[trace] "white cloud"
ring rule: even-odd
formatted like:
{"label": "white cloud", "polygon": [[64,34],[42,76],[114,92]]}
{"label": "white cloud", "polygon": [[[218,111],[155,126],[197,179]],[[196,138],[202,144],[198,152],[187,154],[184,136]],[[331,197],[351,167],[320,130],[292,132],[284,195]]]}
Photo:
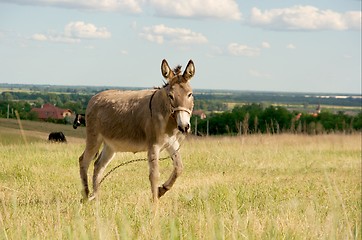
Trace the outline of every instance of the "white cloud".
{"label": "white cloud", "polygon": [[138,13],[142,12],[141,4],[144,0],[0,0],[0,2],[5,2],[18,4],[25,5],[48,6],[58,7],[63,8],[77,9],[84,10],[111,11],[118,11],[134,13]]}
{"label": "white cloud", "polygon": [[122,55],[128,55],[128,51],[126,50],[121,50],[120,53]]}
{"label": "white cloud", "polygon": [[296,46],[295,45],[290,43],[290,44],[287,45],[286,48],[291,49],[296,49]]}
{"label": "white cloud", "polygon": [[82,39],[80,38],[91,39],[104,39],[109,38],[111,37],[111,33],[105,28],[104,27],[98,28],[94,25],[89,23],[90,24],[87,24],[81,21],[76,21],[78,22],[71,22],[65,26],[64,32],[65,36],[67,36],[73,38],[77,38]]}
{"label": "white cloud", "polygon": [[43,34],[37,33],[32,35],[30,39],[37,41],[46,41],[58,43],[66,43],[68,44],[81,42],[81,39],[105,39],[111,37],[111,33],[104,27],[99,28],[92,24],[87,24],[83,22],[79,21],[77,22],[71,22],[65,26],[63,33],[59,33],[53,32],[47,34]]}
{"label": "white cloud", "polygon": [[350,29],[361,30],[361,24],[362,12],[360,11],[348,11],[350,12],[346,12],[343,16],[343,20],[344,20],[346,25],[349,26]]}
{"label": "white cloud", "polygon": [[259,56],[260,54],[260,49],[241,44],[235,43],[230,43],[228,46],[228,51],[231,55],[238,56],[243,56],[252,57]]}
{"label": "white cloud", "polygon": [[5,2],[13,4],[37,6],[49,6],[61,8],[84,10],[112,12],[123,12],[136,14],[141,13],[146,6],[154,10],[156,15],[170,17],[211,18],[233,20],[240,20],[242,16],[236,0],[225,0],[221,1],[207,0],[191,0],[175,1],[171,2],[167,0],[0,0],[0,2]]}
{"label": "white cloud", "polygon": [[268,73],[264,73],[257,70],[251,69],[249,71],[250,76],[258,78],[270,78],[271,76],[272,75]]}
{"label": "white cloud", "polygon": [[158,0],[150,0],[150,6],[154,8],[156,12],[156,15],[171,17],[180,17],[203,18],[211,18],[231,20],[240,20],[242,15],[235,0],[225,0],[221,1],[209,0],[188,0],[178,1]]}
{"label": "white cloud", "polygon": [[297,5],[289,8],[273,9],[263,11],[254,7],[251,11],[250,24],[256,26],[260,26],[260,27],[278,30],[350,30],[348,29],[357,30],[361,30],[361,11],[353,11],[342,13],[335,12],[331,10],[321,10],[312,6],[301,6]]}
{"label": "white cloud", "polygon": [[80,39],[71,38],[66,36],[58,35],[54,35],[48,34],[50,35],[40,34],[33,34],[31,37],[32,40],[39,41],[47,41],[57,43],[65,43],[69,44],[74,43],[79,43],[80,41]]}
{"label": "white cloud", "polygon": [[48,37],[43,34],[33,34],[31,38],[32,39],[38,41],[47,41],[48,39]]}
{"label": "white cloud", "polygon": [[262,42],[262,48],[270,48],[271,47],[270,43],[266,42]]}
{"label": "white cloud", "polygon": [[144,27],[139,35],[143,38],[149,41],[161,44],[165,42],[169,42],[175,44],[181,44],[185,45],[194,44],[200,44],[208,42],[207,38],[200,33],[193,32],[189,29],[181,28],[174,28],[168,27],[162,24],[156,25],[149,27]]}

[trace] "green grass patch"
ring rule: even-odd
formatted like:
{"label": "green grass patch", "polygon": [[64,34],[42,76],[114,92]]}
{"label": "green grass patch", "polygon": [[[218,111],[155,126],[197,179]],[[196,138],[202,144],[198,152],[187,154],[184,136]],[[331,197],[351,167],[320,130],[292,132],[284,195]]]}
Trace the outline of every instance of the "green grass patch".
{"label": "green grass patch", "polygon": [[[184,165],[184,172],[171,190],[161,198],[156,213],[152,204],[148,176],[148,162],[139,162],[121,167],[111,174],[101,186],[99,200],[85,204],[80,203],[80,182],[78,164],[78,158],[84,147],[83,141],[70,144],[52,144],[42,141],[28,141],[27,145],[20,140],[6,145],[2,134],[0,145],[0,239],[361,239],[361,135],[328,135],[314,136],[280,135],[276,136],[260,135],[242,137],[188,138],[182,145],[181,149]],[[107,171],[122,162],[141,157],[146,157],[146,153],[118,153]],[[165,182],[172,170],[172,162],[167,160],[160,163],[161,180]]]}
{"label": "green grass patch", "polygon": [[26,140],[27,141],[34,143],[44,141],[44,139],[42,139],[36,136],[26,136],[26,138],[25,142],[23,137],[20,133],[20,130],[18,134],[17,131],[7,132],[3,131],[1,132],[0,133],[0,146],[3,145],[21,145],[25,143]]}

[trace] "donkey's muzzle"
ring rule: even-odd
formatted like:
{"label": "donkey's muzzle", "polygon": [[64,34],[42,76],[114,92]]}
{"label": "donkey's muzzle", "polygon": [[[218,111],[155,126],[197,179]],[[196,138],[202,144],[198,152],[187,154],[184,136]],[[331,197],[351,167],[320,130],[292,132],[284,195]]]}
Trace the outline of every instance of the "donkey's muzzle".
{"label": "donkey's muzzle", "polygon": [[175,108],[173,112],[176,114],[176,118],[177,126],[178,130],[182,132],[183,134],[187,134],[190,130],[190,122],[191,112],[189,109],[181,107],[177,107],[179,108]]}
{"label": "donkey's muzzle", "polygon": [[178,126],[178,130],[182,132],[184,134],[188,133],[190,130],[190,124],[186,124],[185,126]]}

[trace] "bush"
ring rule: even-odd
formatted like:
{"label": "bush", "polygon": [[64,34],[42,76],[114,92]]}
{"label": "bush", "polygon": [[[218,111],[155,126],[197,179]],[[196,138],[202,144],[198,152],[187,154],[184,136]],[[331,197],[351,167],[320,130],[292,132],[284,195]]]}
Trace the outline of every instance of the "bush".
{"label": "bush", "polygon": [[[299,119],[296,118],[297,113],[288,111],[285,107],[279,106],[270,106],[265,109],[260,105],[254,103],[242,106],[235,106],[231,112],[216,113],[210,114],[207,119],[198,119],[198,124],[197,128],[198,132],[204,135],[207,133],[207,126],[209,129],[209,135],[221,135],[226,134],[230,135],[254,133],[266,133],[275,134],[289,132],[296,133],[317,134],[335,132],[346,132],[346,133],[362,129],[362,112],[353,117],[342,112],[336,114],[326,111],[322,111],[319,115],[314,115],[307,113],[302,113]],[[194,119],[191,123],[195,123]],[[194,115],[193,119],[197,117]]]}

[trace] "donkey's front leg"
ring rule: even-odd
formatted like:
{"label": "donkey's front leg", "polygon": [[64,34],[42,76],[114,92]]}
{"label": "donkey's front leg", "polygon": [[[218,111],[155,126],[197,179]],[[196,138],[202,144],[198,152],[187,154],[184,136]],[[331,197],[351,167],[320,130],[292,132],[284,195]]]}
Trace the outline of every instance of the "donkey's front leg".
{"label": "donkey's front leg", "polygon": [[160,197],[164,195],[168,190],[170,190],[173,185],[178,177],[181,175],[183,169],[183,165],[182,161],[181,156],[178,150],[179,148],[179,144],[180,143],[176,142],[169,147],[167,149],[172,159],[174,167],[173,171],[170,176],[168,180],[159,188],[158,197]]}
{"label": "donkey's front leg", "polygon": [[149,147],[148,153],[149,173],[149,178],[151,185],[151,190],[154,203],[155,202],[157,202],[158,198],[158,184],[160,175],[159,172],[159,162],[158,164],[160,149],[158,146],[152,145],[154,146]]}

